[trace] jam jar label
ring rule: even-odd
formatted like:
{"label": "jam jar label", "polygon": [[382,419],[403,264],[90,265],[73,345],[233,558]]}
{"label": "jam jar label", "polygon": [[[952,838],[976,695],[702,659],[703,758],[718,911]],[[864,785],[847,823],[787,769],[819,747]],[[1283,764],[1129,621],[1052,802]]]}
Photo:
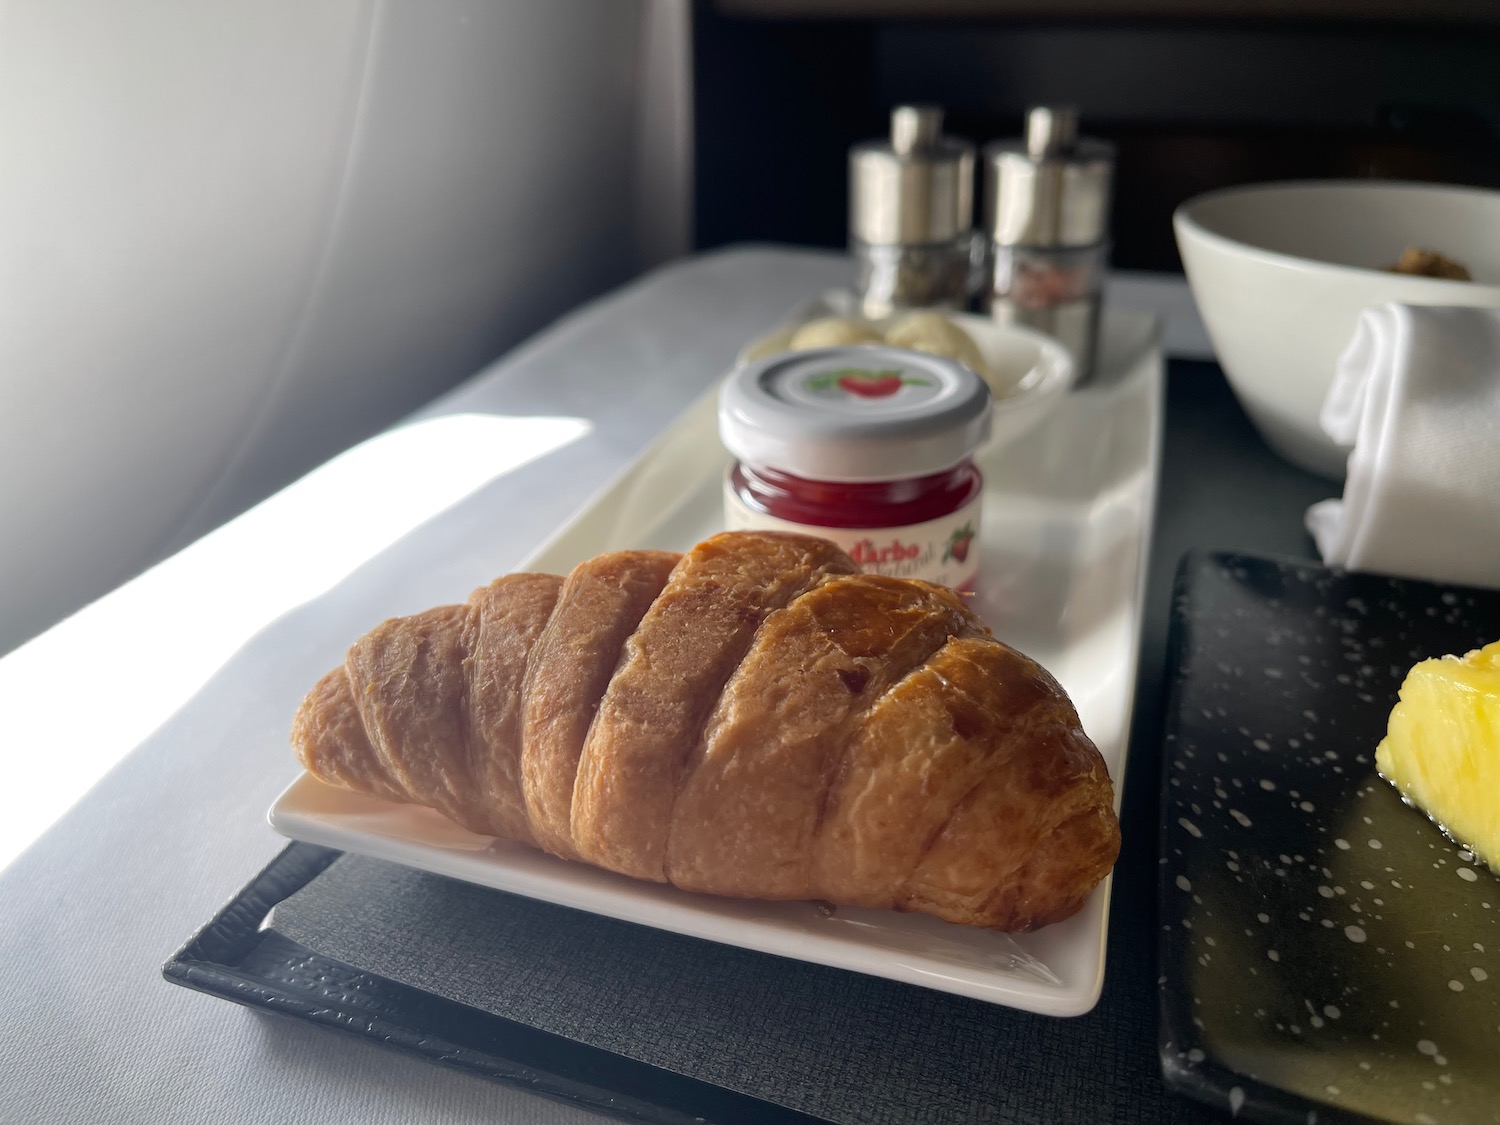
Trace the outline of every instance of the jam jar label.
{"label": "jam jar label", "polygon": [[724,492],[725,530],[783,530],[818,536],[832,541],[849,554],[865,572],[927,581],[964,591],[972,591],[979,567],[981,497],[977,497],[952,513],[938,519],[912,525],[871,529],[826,527],[797,523],[774,517],[749,507],[726,480]]}

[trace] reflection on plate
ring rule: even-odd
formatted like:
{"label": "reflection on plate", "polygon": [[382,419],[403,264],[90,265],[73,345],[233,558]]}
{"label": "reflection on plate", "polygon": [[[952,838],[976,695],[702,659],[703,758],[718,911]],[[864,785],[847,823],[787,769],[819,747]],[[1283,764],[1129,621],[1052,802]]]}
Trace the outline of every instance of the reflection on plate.
{"label": "reflection on plate", "polygon": [[[1002,639],[1041,661],[1067,689],[1117,784],[1122,779],[1140,633],[1144,576],[1158,468],[1162,365],[1150,317],[1116,315],[1105,320],[1103,377],[1063,401],[1047,422],[1018,443],[989,447],[976,459],[986,477],[980,587],[975,606]],[[1102,986],[1109,879],[1073,918],[1033,934],[1012,936],[948,924],[925,916],[840,908],[832,913],[808,903],[761,903],[694,895],[566,862],[529,849],[468,834],[429,810],[393,805],[328,787],[304,776],[271,809],[272,825],[292,838],[349,850],[577,908],[720,942],[894,979],[1051,1015],[1076,1015],[1094,1006]],[[721,487],[727,456],[717,440],[713,391],[690,409],[651,451],[523,568],[561,573],[596,553],[629,547],[683,549],[722,528]]]}
{"label": "reflection on plate", "polygon": [[1447,838],[1374,772],[1373,755],[1407,669],[1421,658],[1469,650],[1500,635],[1500,594],[1330,571],[1319,566],[1238,555],[1188,556],[1179,574],[1173,624],[1174,683],[1164,759],[1161,909],[1162,1063],[1170,1085],[1248,1118],[1270,1122],[1500,1123],[1500,879]]}

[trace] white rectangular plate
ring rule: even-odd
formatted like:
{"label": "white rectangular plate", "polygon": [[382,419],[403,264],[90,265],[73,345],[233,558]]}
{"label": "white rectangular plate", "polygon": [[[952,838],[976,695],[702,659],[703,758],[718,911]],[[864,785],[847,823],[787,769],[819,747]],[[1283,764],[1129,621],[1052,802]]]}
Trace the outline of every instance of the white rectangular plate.
{"label": "white rectangular plate", "polygon": [[[1114,313],[1106,318],[1099,378],[1069,395],[1041,425],[1008,447],[988,446],[977,459],[987,481],[982,520],[982,567],[976,606],[999,637],[1046,665],[1069,693],[1116,782],[1117,808],[1134,692],[1147,558],[1159,462],[1163,367],[1152,318]],[[1110,880],[1104,882],[1075,917],[1031,934],[1011,935],[945,923],[923,915],[717,898],[638,881],[467,832],[429,809],[388,803],[324,785],[304,774],[277,800],[270,812],[271,825],[289,837],[375,857],[547,901],[704,939],[865,973],[1050,1015],[1079,1015],[1093,1007],[1102,987]],[[693,406],[647,454],[528,562],[526,569],[564,573],[592,554],[624,548],[684,549],[721,529],[721,483],[728,457],[717,440],[714,397],[710,393]]]}

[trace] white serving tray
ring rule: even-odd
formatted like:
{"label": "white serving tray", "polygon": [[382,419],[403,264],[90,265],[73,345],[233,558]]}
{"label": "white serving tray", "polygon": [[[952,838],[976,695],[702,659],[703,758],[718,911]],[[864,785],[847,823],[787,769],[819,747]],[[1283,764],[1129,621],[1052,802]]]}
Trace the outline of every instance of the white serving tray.
{"label": "white serving tray", "polygon": [[[1159,467],[1163,364],[1152,317],[1114,312],[1105,317],[1098,378],[1067,395],[1042,424],[1014,443],[991,443],[976,458],[987,480],[981,533],[982,561],[976,607],[999,637],[1043,663],[1068,691],[1115,780],[1117,809],[1135,686],[1148,550]],[[543,900],[700,938],[911,983],[1049,1015],[1077,1015],[1092,1009],[1102,988],[1110,881],[1106,879],[1075,917],[1031,934],[1012,935],[953,925],[923,915],[717,898],[638,881],[465,831],[429,809],[389,803],[330,787],[304,774],[273,804],[269,821],[288,837],[372,856]],[[714,392],[695,403],[650,451],[529,560],[526,569],[565,573],[579,561],[606,550],[649,547],[682,550],[721,528],[721,481],[728,458],[716,436]]]}

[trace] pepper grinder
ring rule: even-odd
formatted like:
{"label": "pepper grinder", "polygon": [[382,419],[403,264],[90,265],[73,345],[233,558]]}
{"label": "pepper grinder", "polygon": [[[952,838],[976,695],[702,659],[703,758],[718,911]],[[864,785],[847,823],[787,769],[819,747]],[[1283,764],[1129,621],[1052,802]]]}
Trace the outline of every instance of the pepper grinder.
{"label": "pepper grinder", "polygon": [[974,145],[942,134],[943,111],[935,106],[901,105],[892,110],[890,138],[858,143],[849,151],[849,245],[857,264],[856,290],[863,315],[873,318],[885,316],[898,309],[932,307],[963,308],[972,287],[975,253],[973,214]]}
{"label": "pepper grinder", "polygon": [[992,143],[984,148],[984,226],[988,243],[989,277],[980,304],[998,321],[1031,327],[1055,337],[1072,353],[1082,380],[1093,368],[1104,278],[1109,252],[1108,226],[1115,150],[1108,142],[1078,136],[1078,114],[1069,107],[1034,107],[1028,111],[1024,139]]}

